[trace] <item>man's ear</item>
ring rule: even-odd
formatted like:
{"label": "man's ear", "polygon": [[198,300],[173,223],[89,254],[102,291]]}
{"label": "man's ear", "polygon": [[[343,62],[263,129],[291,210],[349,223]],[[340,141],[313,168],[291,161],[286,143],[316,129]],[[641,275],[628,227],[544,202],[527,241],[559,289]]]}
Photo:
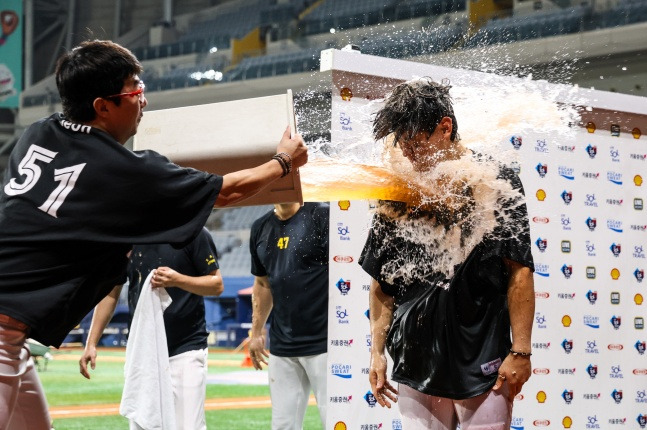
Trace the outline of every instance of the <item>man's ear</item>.
{"label": "man's ear", "polygon": [[93,106],[97,116],[104,118],[108,115],[111,107],[108,100],[98,97],[99,98],[95,98],[93,102]]}
{"label": "man's ear", "polygon": [[451,118],[449,117],[443,117],[440,122],[439,126],[441,129],[444,136],[448,139],[449,139],[452,133],[453,129],[453,122]]}

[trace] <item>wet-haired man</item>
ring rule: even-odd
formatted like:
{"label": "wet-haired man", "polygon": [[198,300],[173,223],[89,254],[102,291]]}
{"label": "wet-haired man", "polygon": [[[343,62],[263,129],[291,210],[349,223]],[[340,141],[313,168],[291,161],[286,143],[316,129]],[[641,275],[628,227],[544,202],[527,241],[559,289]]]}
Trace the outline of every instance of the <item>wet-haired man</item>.
{"label": "wet-haired man", "polygon": [[[487,156],[473,153],[461,144],[448,86],[423,78],[396,86],[374,119],[374,137],[380,139],[390,136],[411,164],[413,172],[430,191],[418,204],[381,201],[378,207],[359,263],[372,278],[370,289],[370,311],[372,342],[369,377],[373,392],[379,404],[388,407],[397,400],[406,430],[454,430],[459,423],[462,429],[509,429],[513,400],[530,376],[531,334],[534,311],[533,262],[531,254],[528,221],[520,180],[510,169],[497,165]],[[394,361],[392,379],[400,385],[396,388],[387,381],[386,348]]]}
{"label": "wet-haired man", "polygon": [[46,345],[60,346],[65,337],[95,305],[126,278],[127,254],[134,244],[168,243],[181,247],[191,242],[201,230],[214,206],[227,206],[249,196],[307,161],[307,150],[300,136],[291,139],[287,130],[277,147],[277,155],[260,166],[220,176],[178,166],[153,151],[132,152],[123,146],[136,132],[147,103],[141,78],[142,66],[130,51],[113,42],[96,40],[83,43],[58,59],[56,81],[64,111],[38,121],[27,129],[12,151],[0,192],[0,429],[49,429],[51,425],[45,398],[24,341],[30,337]]}

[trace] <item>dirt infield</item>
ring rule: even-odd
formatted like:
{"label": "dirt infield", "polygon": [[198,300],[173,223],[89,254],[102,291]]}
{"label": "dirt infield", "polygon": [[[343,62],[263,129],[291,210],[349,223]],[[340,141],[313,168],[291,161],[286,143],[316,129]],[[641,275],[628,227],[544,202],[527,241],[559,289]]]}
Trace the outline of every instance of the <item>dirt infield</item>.
{"label": "dirt infield", "polygon": [[[52,419],[73,418],[94,416],[119,415],[119,403],[113,404],[102,404],[94,405],[72,406],[50,407],[50,414]],[[241,409],[260,408],[270,408],[271,404],[270,397],[246,397],[244,398],[207,399],[205,403],[205,410]],[[310,405],[316,405],[315,396],[311,396],[308,403]]]}

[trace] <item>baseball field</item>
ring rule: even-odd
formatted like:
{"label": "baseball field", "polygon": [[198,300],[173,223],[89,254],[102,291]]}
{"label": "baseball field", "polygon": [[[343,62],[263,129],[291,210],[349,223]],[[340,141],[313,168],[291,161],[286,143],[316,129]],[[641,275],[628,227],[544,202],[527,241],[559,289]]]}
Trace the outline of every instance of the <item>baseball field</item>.
{"label": "baseball field", "polygon": [[[128,429],[128,420],[119,415],[119,404],[124,383],[123,372],[125,353],[124,348],[106,348],[99,351],[96,368],[91,375],[91,381],[80,376],[78,361],[83,351],[79,348],[64,348],[52,351],[53,359],[46,362],[43,358],[39,359],[39,373],[49,404],[55,430],[81,429],[85,430]],[[271,416],[271,406],[266,372],[242,366],[244,354],[224,349],[212,349],[209,354],[209,372],[205,406],[208,429],[245,430],[265,430],[270,428]],[[304,423],[304,430],[321,430],[322,426],[314,400],[311,396]]]}

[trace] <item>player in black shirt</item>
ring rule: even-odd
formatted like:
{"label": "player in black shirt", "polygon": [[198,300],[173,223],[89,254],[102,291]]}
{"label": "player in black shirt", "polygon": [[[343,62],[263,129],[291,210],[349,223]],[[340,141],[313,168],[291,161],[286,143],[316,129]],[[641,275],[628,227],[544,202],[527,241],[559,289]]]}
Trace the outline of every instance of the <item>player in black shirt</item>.
{"label": "player in black shirt", "polygon": [[[177,249],[167,244],[137,245],[133,247],[128,264],[128,289],[129,319],[131,323],[145,281],[150,272],[156,270],[151,282],[153,288],[166,287],[172,302],[163,314],[170,364],[176,411],[177,428],[206,429],[204,410],[207,366],[207,339],[208,333],[206,328],[204,296],[219,296],[224,288],[216,256],[218,251],[208,230],[204,229],[187,247]],[[122,287],[118,286],[96,306],[84,353],[79,362],[81,374],[90,380],[87,363],[94,369],[97,356],[96,347],[106,326],[114,313]],[[136,360],[145,360],[145,357],[135,357]]]}
{"label": "player in black shirt", "polygon": [[[369,376],[373,392],[380,405],[390,407],[392,402],[398,401],[406,430],[429,429],[482,428],[509,430],[513,399],[530,376],[531,334],[534,310],[533,262],[530,250],[529,229],[521,182],[511,170],[497,165],[490,158],[472,154],[460,144],[448,87],[426,78],[397,85],[375,118],[374,131],[377,140],[393,134],[404,155],[421,178],[421,186],[429,190],[419,204],[380,202],[359,263],[372,278],[370,290],[370,311],[372,342]],[[399,383],[399,391],[387,381],[385,347],[394,361],[392,378]]]}
{"label": "player in black shirt", "polygon": [[184,246],[197,236],[214,206],[225,206],[252,195],[293,168],[307,162],[307,151],[300,136],[291,139],[287,130],[277,147],[278,156],[261,166],[220,176],[180,167],[153,151],[132,152],[122,146],[134,135],[147,103],[139,75],[143,68],[130,51],[110,41],[90,41],[83,44],[62,56],[57,65],[56,80],[63,106],[63,113],[56,113],[35,123],[26,130],[11,153],[0,193],[0,428],[6,428],[12,421],[27,419],[27,428],[38,430],[51,427],[46,402],[36,373],[24,347],[25,338],[30,337],[46,345],[59,346],[67,334],[111,289],[125,281],[126,255],[133,244],[162,243]]}
{"label": "player in black shirt", "polygon": [[[311,387],[315,394],[323,426],[326,426],[326,399],[327,358],[329,205],[325,203],[307,203],[302,207],[298,204],[277,204],[274,209],[255,221],[252,226],[250,236],[250,251],[252,259],[252,274],[256,276],[253,288],[253,313],[250,346],[250,357],[256,369],[261,369],[261,363],[269,364],[268,372],[272,405],[272,430],[301,429]],[[271,310],[272,316],[270,327],[270,355],[265,349],[264,327]]]}

